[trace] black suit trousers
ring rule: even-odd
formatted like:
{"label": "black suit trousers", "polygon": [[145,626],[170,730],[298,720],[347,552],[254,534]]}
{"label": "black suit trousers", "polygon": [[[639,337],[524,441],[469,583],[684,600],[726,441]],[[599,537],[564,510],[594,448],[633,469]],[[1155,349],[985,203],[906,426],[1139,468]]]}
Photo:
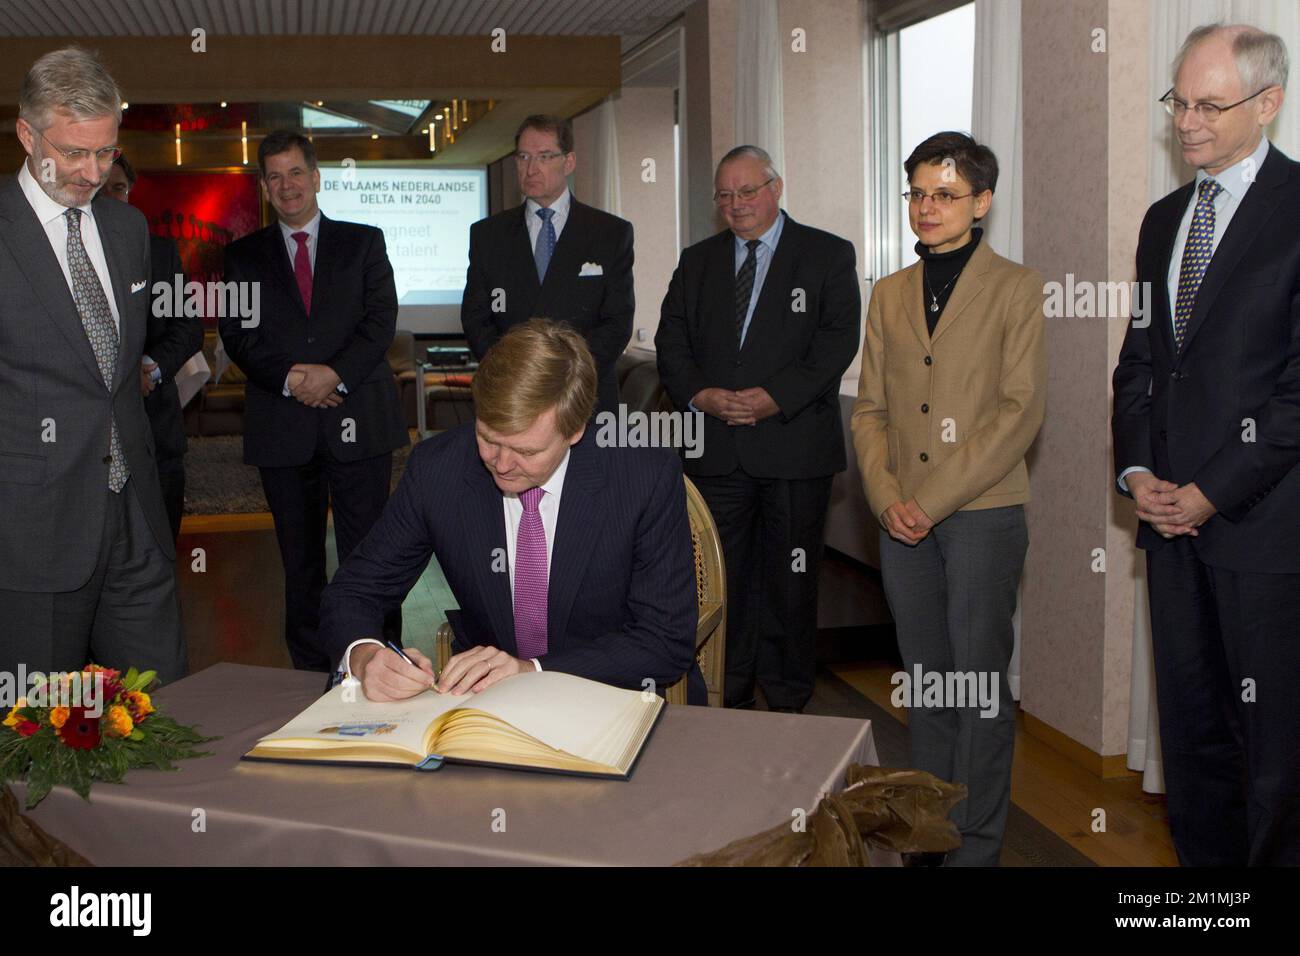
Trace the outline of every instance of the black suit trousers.
{"label": "black suit trousers", "polygon": [[1300,574],[1236,572],[1202,563],[1190,538],[1179,537],[1146,554],[1162,754],[1172,836],[1181,864],[1205,866],[1300,865],[1300,696],[1295,692],[1300,670],[1300,646],[1296,623],[1300,618]]}
{"label": "black suit trousers", "polygon": [[[329,671],[334,665],[318,641],[320,602],[326,582],[326,539],[327,509],[333,508],[337,560],[341,566],[379,518],[387,502],[392,469],[392,452],[351,462],[335,460],[322,439],[312,460],[301,466],[260,468],[262,484],[273,517],[285,575],[285,638],[295,669]],[[394,640],[400,647],[401,617],[399,609],[385,617],[382,638]]]}
{"label": "black suit trousers", "polygon": [[753,701],[756,682],[770,707],[804,707],[812,694],[815,682],[818,576],[833,476],[804,479],[757,478],[740,469],[719,477],[692,476],[717,524],[727,570],[727,620],[725,705],[735,707]]}

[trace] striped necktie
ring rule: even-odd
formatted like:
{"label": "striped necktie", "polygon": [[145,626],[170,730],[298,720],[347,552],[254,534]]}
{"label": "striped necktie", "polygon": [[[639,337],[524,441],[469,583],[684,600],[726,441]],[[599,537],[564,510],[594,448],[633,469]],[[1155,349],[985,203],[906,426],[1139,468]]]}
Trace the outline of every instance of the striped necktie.
{"label": "striped necktie", "polygon": [[737,342],[743,345],[744,327],[755,280],[756,266],[756,250],[760,243],[759,239],[751,239],[746,242],[748,253],[736,275],[736,294],[735,299]]}
{"label": "striped necktie", "polygon": [[1214,201],[1223,188],[1212,178],[1206,178],[1199,184],[1199,193],[1186,240],[1180,267],[1175,308],[1174,329],[1176,348],[1181,350],[1193,310],[1197,293],[1214,251],[1215,208]]}
{"label": "striped necktie", "polygon": [[[119,347],[119,336],[102,283],[89,258],[81,234],[81,209],[69,208],[64,213],[67,226],[67,256],[74,301],[93,351],[103,381],[111,396]],[[129,471],[122,447],[115,416],[111,416],[108,484],[115,494],[121,491],[129,477]]]}

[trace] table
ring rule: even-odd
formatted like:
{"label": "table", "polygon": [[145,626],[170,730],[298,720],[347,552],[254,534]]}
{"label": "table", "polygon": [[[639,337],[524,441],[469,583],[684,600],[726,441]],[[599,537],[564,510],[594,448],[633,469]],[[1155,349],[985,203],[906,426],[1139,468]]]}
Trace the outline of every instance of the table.
{"label": "table", "polygon": [[[429,774],[402,769],[276,764],[238,760],[258,738],[276,730],[321,693],[322,676],[314,673],[222,663],[160,690],[155,699],[172,717],[222,739],[206,745],[212,755],[180,763],[177,771],[132,770],[123,785],[95,784],[89,805],[63,786],[27,815],[96,865],[667,865],[791,819],[794,808],[811,811],[822,791],[839,791],[849,762],[878,763],[869,721],[669,705],[628,782],[450,765]],[[897,864],[897,854],[872,852],[876,865]],[[15,797],[25,800],[25,786],[15,784]],[[206,828],[194,832],[199,809]]]}

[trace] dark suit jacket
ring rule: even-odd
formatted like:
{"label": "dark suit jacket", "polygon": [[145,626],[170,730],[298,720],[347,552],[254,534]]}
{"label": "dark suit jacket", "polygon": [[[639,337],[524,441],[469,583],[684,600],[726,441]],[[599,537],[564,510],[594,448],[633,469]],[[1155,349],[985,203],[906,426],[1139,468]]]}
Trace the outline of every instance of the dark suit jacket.
{"label": "dark suit jacket", "polygon": [[[571,196],[569,214],[547,270],[545,282],[539,284],[533,250],[525,223],[526,203],[473,224],[470,234],[470,257],[462,308],[462,323],[471,349],[479,359],[511,327],[536,316],[566,322],[583,335],[593,354],[599,375],[598,407],[615,411],[619,398],[614,364],[630,340],[634,316],[633,269],[633,226],[627,221],[581,203]],[[493,312],[494,289],[505,290],[505,312]],[[602,275],[579,276],[584,263],[596,263],[604,270]]]}
{"label": "dark suit jacket", "polygon": [[861,303],[853,244],[835,235],[799,224],[788,215],[758,299],[742,349],[738,349],[736,329],[734,233],[727,229],[684,250],[662,305],[656,344],[660,376],[676,408],[685,410],[697,392],[709,386],[735,390],[764,386],[781,411],[753,426],[731,426],[706,414],[702,456],[685,461],[688,475],[722,476],[740,467],[754,477],[796,479],[827,476],[846,468],[839,395],[840,379],[857,352],[861,319]]}
{"label": "dark suit jacket", "polygon": [[[322,214],[314,272],[311,316],[305,310],[278,222],[230,244],[225,251],[225,281],[260,282],[260,322],[245,330],[238,315],[221,318],[219,328],[227,354],[247,374],[244,450],[244,462],[264,467],[298,466],[308,462],[316,449],[318,434],[324,434],[330,452],[338,461],[354,461],[379,455],[407,444],[409,439],[398,400],[396,381],[385,356],[395,334],[398,307],[392,267],[388,260],[382,231],[372,226],[331,220]],[[285,378],[293,363],[327,364],[338,374],[347,391],[344,402],[331,409],[314,409],[282,394]],[[345,418],[355,422],[351,441],[345,441]]]}
{"label": "dark suit jacket", "polygon": [[[159,548],[168,559],[175,558],[174,541],[163,503],[155,461],[154,440],[141,399],[139,370],[149,314],[149,246],[146,219],[137,209],[101,195],[93,201],[94,218],[103,245],[119,319],[119,350],[111,394],[105,385],[67,283],[47,237],[14,176],[0,182],[0,503],[0,588],[38,592],[68,591],[86,583],[98,559],[105,520],[111,423],[115,417],[130,474],[127,492],[134,490]],[[42,440],[53,427],[53,440]]]}
{"label": "dark suit jacket", "polygon": [[[197,317],[156,315],[150,308],[144,353],[157,363],[162,377],[155,388],[143,401],[150,421],[159,458],[173,458],[183,456],[187,446],[175,376],[188,359],[202,349],[203,337],[202,321]],[[170,288],[183,270],[178,249],[174,239],[150,235],[151,293],[155,282],[166,282]]]}
{"label": "dark suit jacket", "polygon": [[[1208,564],[1239,571],[1300,573],[1300,330],[1300,166],[1272,146],[1224,234],[1200,286],[1181,352],[1175,350],[1166,280],[1178,226],[1194,191],[1191,182],[1151,206],[1142,224],[1137,253],[1137,280],[1151,285],[1153,307],[1148,328],[1130,324],[1113,378],[1114,402],[1112,425],[1117,476],[1130,466],[1146,466],[1159,478],[1181,484],[1194,482],[1218,510],[1192,540],[1198,556]],[[1140,524],[1137,545],[1150,551],[1164,546],[1167,541],[1146,523]]]}
{"label": "dark suit jacket", "polygon": [[[691,703],[705,703],[704,682],[693,662],[698,611],[692,546],[681,470],[675,456],[656,448],[598,448],[592,427],[571,450],[563,488],[548,581],[548,653],[540,659],[542,667],[636,690],[649,678],[660,692],[691,669]],[[462,650],[479,645],[497,646],[517,657],[502,496],[479,457],[472,423],[424,440],[413,449],[405,472],[382,516],[359,547],[351,553],[324,592],[321,610],[322,648],[337,661],[354,639],[380,634],[385,613],[398,607],[435,554],[461,609]]]}

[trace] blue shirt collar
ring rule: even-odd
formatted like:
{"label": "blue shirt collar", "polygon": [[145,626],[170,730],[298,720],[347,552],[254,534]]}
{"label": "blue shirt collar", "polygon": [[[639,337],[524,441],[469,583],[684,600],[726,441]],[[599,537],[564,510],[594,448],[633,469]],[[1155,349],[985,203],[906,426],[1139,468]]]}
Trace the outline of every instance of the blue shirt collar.
{"label": "blue shirt collar", "polygon": [[1195,178],[1195,185],[1199,187],[1200,182],[1207,178],[1214,178],[1219,184],[1233,199],[1240,202],[1259,172],[1267,156],[1270,144],[1267,137],[1261,136],[1260,142],[1251,155],[1212,177],[1202,169],[1198,169]]}

